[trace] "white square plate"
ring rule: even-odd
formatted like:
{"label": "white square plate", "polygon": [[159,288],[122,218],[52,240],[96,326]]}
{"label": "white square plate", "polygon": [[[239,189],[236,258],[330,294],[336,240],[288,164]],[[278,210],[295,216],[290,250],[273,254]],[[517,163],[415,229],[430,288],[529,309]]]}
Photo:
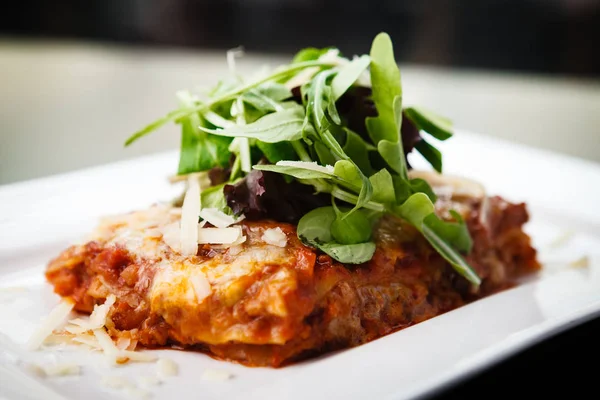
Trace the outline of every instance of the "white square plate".
{"label": "white square plate", "polygon": [[[445,157],[445,172],[469,177],[482,182],[490,194],[498,194],[510,200],[527,202],[532,218],[527,227],[544,263],[544,271],[513,289],[502,292],[362,346],[279,369],[251,368],[214,360],[201,353],[161,350],[154,352],[177,361],[180,374],[147,391],[150,398],[167,399],[196,397],[204,399],[358,399],[362,398],[401,399],[424,395],[462,378],[552,334],[600,313],[600,212],[600,166],[595,164],[459,131],[453,139],[440,145]],[[182,189],[168,185],[166,178],[176,168],[177,152],[171,152],[68,174],[0,187],[0,397],[25,399],[103,399],[127,397],[127,393],[105,388],[99,383],[102,377],[120,375],[138,383],[139,376],[155,375],[156,365],[141,363],[110,368],[101,355],[70,349],[25,352],[22,346],[39,322],[58,301],[42,275],[46,262],[93,227],[99,216],[133,210],[173,197]],[[52,363],[58,361],[73,361],[82,365],[82,374],[76,377],[38,378],[22,367],[28,362]],[[234,376],[223,383],[199,379],[206,368],[228,371]]]}

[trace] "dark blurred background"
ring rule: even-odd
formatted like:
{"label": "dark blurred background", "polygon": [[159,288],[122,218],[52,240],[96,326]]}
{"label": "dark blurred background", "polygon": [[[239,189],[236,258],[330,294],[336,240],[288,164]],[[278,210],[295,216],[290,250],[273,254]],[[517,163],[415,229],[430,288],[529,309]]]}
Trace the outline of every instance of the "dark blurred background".
{"label": "dark blurred background", "polygon": [[13,8],[5,7],[0,15],[0,34],[12,36],[62,38],[174,47],[224,49],[243,44],[248,51],[291,53],[300,47],[336,45],[346,54],[365,53],[373,36],[384,29],[394,38],[398,61],[440,66],[463,67],[593,77],[600,76],[600,53],[598,49],[600,34],[600,0],[429,0],[407,1],[382,0],[360,1],[336,0],[150,0],[56,1],[25,0],[11,3]]}

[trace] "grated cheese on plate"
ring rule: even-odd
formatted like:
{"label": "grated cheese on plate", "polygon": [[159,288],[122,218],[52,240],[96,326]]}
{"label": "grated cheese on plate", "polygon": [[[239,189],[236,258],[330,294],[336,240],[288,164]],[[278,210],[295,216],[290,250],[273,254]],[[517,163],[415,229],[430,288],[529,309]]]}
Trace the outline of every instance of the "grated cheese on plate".
{"label": "grated cheese on plate", "polygon": [[203,373],[201,377],[202,380],[207,381],[217,382],[224,381],[231,379],[234,375],[229,372],[221,370],[210,369],[206,369]]}
{"label": "grated cheese on plate", "polygon": [[151,397],[151,393],[143,389],[142,389],[135,387],[128,387],[130,388],[125,388],[125,393],[126,391],[127,395],[134,398],[143,400],[148,399]]}
{"label": "grated cheese on plate", "polygon": [[569,263],[569,266],[573,268],[588,268],[590,264],[588,256],[584,256],[582,257]]}
{"label": "grated cheese on plate", "polygon": [[104,353],[112,364],[117,364],[118,360],[118,356],[119,350],[114,343],[112,339],[104,329],[105,328],[101,328],[93,331],[93,333],[97,340]]}
{"label": "grated cheese on plate", "polygon": [[80,334],[73,336],[71,340],[76,343],[78,343],[86,345],[91,347],[92,349],[97,350],[102,350],[102,347],[101,347],[99,342],[96,337],[92,334],[84,333],[85,334]]}
{"label": "grated cheese on plate", "polygon": [[131,344],[131,339],[126,337],[120,337],[117,339],[116,346],[119,350],[128,350]]}
{"label": "grated cheese on plate", "polygon": [[73,334],[79,334],[101,328],[105,326],[109,311],[116,301],[114,294],[110,294],[106,299],[105,303],[101,305],[95,305],[93,311],[87,320],[79,318],[70,320],[69,323],[76,326],[69,326],[65,328],[66,331]]}
{"label": "grated cheese on plate", "polygon": [[106,387],[110,388],[117,389],[131,388],[135,386],[130,380],[123,376],[104,376],[101,380],[101,384]]}
{"label": "grated cheese on plate", "polygon": [[157,375],[162,379],[175,376],[178,374],[178,366],[175,362],[170,359],[164,358],[160,358],[157,362],[156,366],[157,368]]}
{"label": "grated cheese on plate", "polygon": [[141,386],[148,387],[158,386],[162,384],[162,380],[155,376],[141,376],[138,380],[138,381]]}
{"label": "grated cheese on plate", "polygon": [[42,367],[47,377],[60,376],[65,376],[80,375],[81,371],[81,367],[79,365],[70,363],[60,363],[58,364],[50,365]]}
{"label": "grated cheese on plate", "polygon": [[36,350],[40,347],[47,337],[51,335],[53,331],[61,326],[65,321],[73,309],[74,305],[72,301],[63,299],[49,314],[44,320],[39,328],[35,331],[26,344],[27,350]]}

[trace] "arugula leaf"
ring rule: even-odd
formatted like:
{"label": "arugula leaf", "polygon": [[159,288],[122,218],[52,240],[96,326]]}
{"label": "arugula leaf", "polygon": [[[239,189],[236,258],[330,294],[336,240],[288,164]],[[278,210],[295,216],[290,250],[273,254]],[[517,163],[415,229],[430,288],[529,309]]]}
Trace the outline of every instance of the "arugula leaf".
{"label": "arugula leaf", "polygon": [[259,93],[264,96],[276,102],[282,102],[289,99],[293,97],[293,95],[290,89],[284,85],[279,83],[273,82],[266,82],[253,89],[251,89],[247,92],[252,92]]}
{"label": "arugula leaf", "polygon": [[326,145],[319,141],[320,142],[315,142],[313,146],[316,154],[319,160],[322,165],[334,165],[336,161],[335,157],[331,153]]}
{"label": "arugula leaf", "polygon": [[[229,120],[214,112],[210,110],[206,110],[201,114],[202,118],[211,124],[212,126],[222,128],[233,126],[235,125],[235,122]],[[189,116],[193,117],[194,113]],[[206,126],[211,127],[210,124]],[[199,124],[194,126],[200,126]]]}
{"label": "arugula leaf", "polygon": [[128,146],[142,137],[164,125],[167,123],[177,120],[188,115],[190,112],[184,109],[179,109],[168,112],[165,116],[158,119],[147,125],[133,134],[126,140],[124,145]]}
{"label": "arugula leaf", "polygon": [[340,262],[348,264],[360,264],[369,261],[372,257],[375,251],[376,247],[375,243],[369,242],[354,244],[342,244],[334,241],[331,231],[331,226],[336,219],[336,214],[333,207],[322,207],[311,211],[304,215],[298,223],[297,232],[299,239],[308,245],[319,249],[329,255],[334,259]]}
{"label": "arugula leaf", "polygon": [[428,216],[435,212],[434,206],[427,196],[422,193],[418,193],[411,196],[400,206],[395,209],[396,213],[414,226],[420,231],[422,230],[423,220]]}
{"label": "arugula leaf", "polygon": [[333,79],[331,84],[333,101],[336,101],[358,80],[361,75],[368,67],[370,63],[370,56],[364,55],[353,60],[339,71]]}
{"label": "arugula leaf", "polygon": [[[178,174],[182,175],[194,172],[208,170],[216,166],[223,167],[227,165],[229,161],[228,149],[231,139],[213,136],[201,131],[199,127],[207,123],[198,113],[193,113],[181,121],[182,129],[180,155],[178,170]],[[193,100],[191,96],[188,92],[179,92],[178,96],[183,107],[188,107],[193,106]]]}
{"label": "arugula leaf", "polygon": [[339,244],[334,242],[324,243],[317,243],[307,239],[308,244],[318,248],[339,262],[346,264],[361,264],[371,260],[376,250],[376,244],[373,242],[368,242],[356,244]]}
{"label": "arugula leaf", "polygon": [[423,224],[428,227],[433,231],[439,234],[448,243],[461,252],[468,253],[472,250],[473,242],[471,238],[466,224],[460,214],[453,210],[450,210],[450,213],[456,222],[449,222],[441,220],[436,214],[430,214],[423,220]]}
{"label": "arugula leaf", "polygon": [[409,185],[411,189],[412,193],[418,193],[420,192],[426,194],[433,204],[437,201],[437,196],[431,187],[428,182],[420,178],[415,178],[408,181]]}
{"label": "arugula leaf", "polygon": [[328,102],[327,105],[327,111],[325,115],[327,119],[330,123],[334,125],[341,126],[342,123],[341,118],[338,112],[335,101],[333,101],[332,96],[332,87],[326,87],[326,97]]}
{"label": "arugula leaf", "polygon": [[[308,48],[298,53],[293,63],[257,77],[245,83],[240,79],[223,80],[202,102],[186,93],[179,108],[140,130],[127,140],[126,146],[170,120],[182,124],[180,174],[225,167],[230,181],[241,178],[239,183],[208,189],[202,194],[204,203],[226,212],[244,213],[247,218],[272,218],[295,223],[303,216],[297,232],[304,242],[320,249],[339,261],[346,263],[360,263],[368,261],[376,250],[371,240],[373,221],[384,213],[392,213],[413,224],[442,256],[460,273],[476,285],[479,279],[457,251],[471,251],[472,241],[465,223],[459,215],[452,211],[454,222],[442,221],[434,212],[435,195],[426,180],[408,178],[406,154],[415,147],[436,170],[442,171],[442,159],[439,151],[421,138],[419,131],[423,131],[442,141],[452,136],[452,126],[448,120],[422,108],[410,107],[404,111],[406,119],[402,127],[402,89],[400,75],[389,36],[383,32],[374,39],[370,54],[349,61],[335,57],[321,57],[331,49]],[[358,86],[357,82],[369,66],[372,89]],[[334,198],[355,206],[338,209]],[[319,209],[328,199],[332,199],[332,206]],[[275,164],[262,165],[264,158]],[[318,166],[313,160],[333,167]]]}
{"label": "arugula leaf", "polygon": [[304,120],[304,110],[302,106],[298,106],[269,114],[248,125],[237,125],[222,129],[211,129],[200,127],[202,131],[220,136],[233,137],[240,137],[255,138],[267,143],[275,143],[283,141],[291,141],[300,139],[302,136],[302,128]]}
{"label": "arugula leaf", "polygon": [[218,97],[227,93],[236,88],[240,83],[238,77],[227,77],[226,79],[222,79],[218,81],[214,88],[206,94],[210,97]]}
{"label": "arugula leaf", "polygon": [[297,235],[302,241],[302,238],[322,243],[330,242],[334,239],[331,234],[331,225],[337,216],[332,206],[327,206],[314,209],[303,216],[300,220],[297,227]]}
{"label": "arugula leaf", "polygon": [[375,171],[372,167],[369,158],[369,150],[376,150],[373,146],[364,141],[358,134],[348,129],[345,129],[346,136],[346,140],[342,149],[355,164],[359,167],[362,172],[368,176],[372,175]]}
{"label": "arugula leaf", "polygon": [[266,113],[274,111],[278,111],[283,108],[280,103],[292,97],[291,91],[285,86],[281,84],[273,82],[268,82],[239,95],[243,101],[253,106],[257,110]]}
{"label": "arugula leaf", "polygon": [[178,169],[178,174],[183,175],[194,172],[205,171],[215,167],[224,167],[228,165],[229,161],[229,153],[228,148],[231,142],[230,138],[221,137],[209,135],[198,130],[191,120],[188,119],[182,122],[182,133],[181,140],[180,157]]}
{"label": "arugula leaf", "polygon": [[201,112],[212,108],[213,106],[232,99],[240,94],[267,82],[283,79],[303,69],[314,67],[332,67],[330,62],[315,60],[292,63],[288,66],[276,70],[272,74],[239,86],[224,92],[213,98],[208,102],[196,105],[193,109],[178,109],[170,112],[165,116],[158,119],[130,136],[125,142],[125,146],[129,145],[165,124],[179,119],[185,117],[194,112]]}
{"label": "arugula leaf", "polygon": [[317,74],[306,88],[307,106],[307,120],[311,121],[318,139],[326,145],[334,157],[339,160],[344,160],[354,164],[360,175],[362,183],[355,208],[351,212],[363,207],[370,199],[373,190],[369,180],[344,151],[329,129],[330,127],[327,120],[325,111],[332,100],[330,94],[331,89],[327,84],[328,79],[336,74],[336,70],[326,70]]}
{"label": "arugula leaf", "polygon": [[[315,184],[315,188],[320,191],[330,192],[331,188],[325,189],[314,180],[324,180],[333,182],[334,184],[338,184],[350,190],[355,193],[359,193],[361,190],[362,180],[355,167],[352,163],[345,161],[338,161],[333,170],[319,165],[314,162],[296,162],[282,161],[275,165],[255,165],[253,168],[257,170],[274,172],[291,176],[297,179],[303,180],[308,184]],[[353,197],[357,200],[349,202],[355,204],[359,201],[357,196]]]}
{"label": "arugula leaf", "polygon": [[410,181],[404,179],[399,176],[394,174],[392,177],[394,190],[396,197],[396,204],[399,205],[403,204],[413,193],[413,189],[411,186]]}
{"label": "arugula leaf", "polygon": [[349,161],[345,160],[340,160],[335,163],[334,168],[334,174],[338,177],[345,181],[351,183],[355,187],[360,188],[362,185],[362,175],[361,171],[357,168],[355,164]]}
{"label": "arugula leaf", "polygon": [[297,156],[291,143],[286,141],[282,142],[272,143],[268,143],[258,140],[255,143],[256,145],[264,155],[270,163],[276,163],[283,160],[297,160]]}
{"label": "arugula leaf", "polygon": [[437,172],[442,173],[443,164],[442,161],[442,155],[440,151],[436,148],[424,140],[420,140],[415,146],[417,150],[431,165]]}
{"label": "arugula leaf", "polygon": [[201,203],[204,208],[214,208],[224,212],[227,214],[233,214],[232,210],[227,204],[223,189],[226,184],[235,184],[240,180],[238,179],[228,183],[224,183],[217,185],[204,189],[201,193]]}
{"label": "arugula leaf", "polygon": [[309,47],[301,50],[294,56],[292,60],[292,64],[295,64],[308,61],[314,61],[319,59],[323,55],[325,54],[334,47],[322,48]]}
{"label": "arugula leaf", "polygon": [[416,107],[412,106],[405,109],[406,116],[420,129],[428,133],[439,140],[446,140],[453,136],[453,130],[452,123],[450,120],[422,107]]}
{"label": "arugula leaf", "polygon": [[180,149],[180,154],[178,170],[178,175],[183,175],[201,170],[202,166],[201,162],[203,158],[198,150],[200,142],[200,138],[194,130],[194,125],[189,121],[184,121],[182,124],[182,129]]}
{"label": "arugula leaf", "polygon": [[250,105],[259,112],[263,113],[267,113],[277,111],[282,108],[281,107],[278,102],[253,89],[245,93],[240,96],[244,102]]}
{"label": "arugula leaf", "polygon": [[333,239],[338,243],[346,245],[360,244],[361,243],[367,242],[371,239],[372,231],[371,223],[367,215],[363,214],[362,210],[352,213],[342,213],[333,202],[333,208],[337,218],[332,223],[330,229]]}
{"label": "arugula leaf", "polygon": [[387,169],[383,169],[373,175],[369,178],[372,184],[373,188],[373,194],[372,199],[375,201],[386,204],[387,203],[394,203],[396,200],[396,196],[394,188],[393,180],[392,176]]}
{"label": "arugula leaf", "polygon": [[280,165],[256,165],[252,168],[256,170],[269,171],[289,175],[295,178],[300,179],[335,179],[335,174],[300,166],[300,162],[297,162],[298,166]]}
{"label": "arugula leaf", "polygon": [[405,156],[402,149],[402,145],[401,141],[395,142],[390,141],[386,140],[380,140],[377,146],[378,151],[381,156],[392,169],[394,171],[400,175],[400,176],[405,177],[406,171],[406,165]]}
{"label": "arugula leaf", "polygon": [[443,239],[440,235],[428,226],[424,226],[422,233],[435,250],[446,259],[458,273],[464,277],[474,285],[481,285],[481,279],[468,263],[451,247]]}
{"label": "arugula leaf", "polygon": [[312,119],[314,125],[318,132],[323,131],[323,124],[326,122],[325,111],[329,102],[329,96],[327,92],[327,80],[335,74],[335,71],[331,70],[326,70],[316,74],[312,81],[308,87],[308,104],[307,113]]}
{"label": "arugula leaf", "polygon": [[393,142],[398,138],[402,115],[401,114],[401,107],[402,91],[400,72],[394,57],[393,45],[389,36],[383,32],[377,35],[372,44],[370,56],[371,56],[371,65],[372,97],[377,109],[378,117],[374,118],[381,129],[372,133],[374,143],[386,139]]}
{"label": "arugula leaf", "polygon": [[406,163],[400,135],[400,129],[402,118],[402,90],[399,70],[394,57],[392,42],[386,33],[381,33],[374,39],[371,50],[371,64],[370,71],[372,86],[372,97],[378,113],[378,117],[369,117],[366,121],[367,129],[372,140],[381,155],[391,168],[402,177],[406,179]]}
{"label": "arugula leaf", "polygon": [[446,259],[458,273],[475,285],[479,285],[481,280],[474,270],[470,267],[458,252],[453,246],[459,245],[463,250],[470,250],[471,245],[471,241],[468,230],[462,219],[456,212],[451,215],[458,221],[454,223],[440,220],[435,214],[435,209],[433,204],[426,194],[422,193],[414,194],[400,206],[395,208],[395,213],[402,218],[408,221],[419,230],[440,255]]}

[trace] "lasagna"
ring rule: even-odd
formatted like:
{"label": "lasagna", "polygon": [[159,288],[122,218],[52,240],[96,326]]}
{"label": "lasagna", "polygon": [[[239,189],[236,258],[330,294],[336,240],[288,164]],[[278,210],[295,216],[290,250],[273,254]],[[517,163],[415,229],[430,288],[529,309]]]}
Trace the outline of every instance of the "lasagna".
{"label": "lasagna", "polygon": [[[167,117],[182,124],[183,132],[179,176],[188,182],[184,197],[169,204],[156,204],[149,208],[103,219],[87,240],[65,250],[48,264],[46,276],[57,294],[72,301],[75,311],[90,314],[105,304],[103,331],[116,343],[123,340],[149,348],[168,346],[202,351],[214,357],[253,366],[280,366],[337,349],[356,346],[408,327],[514,285],[520,277],[540,269],[533,246],[523,228],[529,217],[525,207],[488,194],[475,182],[442,174],[440,153],[424,140],[423,131],[443,141],[450,135],[446,120],[422,110],[397,106],[399,82],[388,36],[381,34],[375,39],[370,55],[347,60],[328,50],[309,49],[300,53],[292,64],[254,82],[217,89],[210,101],[182,95],[182,108]],[[405,156],[416,148],[437,171],[415,171]]]}

